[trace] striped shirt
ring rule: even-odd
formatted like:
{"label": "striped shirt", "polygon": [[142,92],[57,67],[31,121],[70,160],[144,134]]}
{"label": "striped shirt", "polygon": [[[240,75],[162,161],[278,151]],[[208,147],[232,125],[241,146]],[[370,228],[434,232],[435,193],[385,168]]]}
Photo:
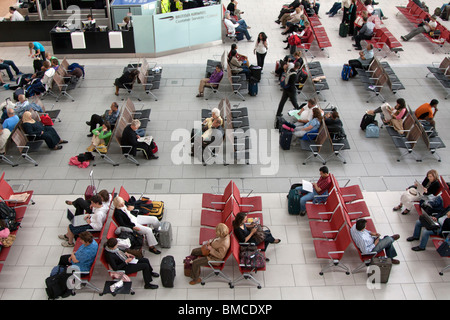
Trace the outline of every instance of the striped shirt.
{"label": "striped shirt", "polygon": [[363,255],[364,254],[368,254],[372,252],[374,247],[375,247],[374,240],[374,239],[370,233],[367,229],[365,229],[361,231],[356,230],[356,225],[357,224],[353,225],[350,231],[353,239],[355,243]]}

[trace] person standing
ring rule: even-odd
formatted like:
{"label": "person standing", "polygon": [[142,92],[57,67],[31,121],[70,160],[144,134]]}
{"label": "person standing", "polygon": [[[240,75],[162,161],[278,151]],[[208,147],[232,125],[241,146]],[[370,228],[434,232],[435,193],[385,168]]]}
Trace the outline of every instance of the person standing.
{"label": "person standing", "polygon": [[276,116],[281,116],[285,103],[289,99],[293,105],[295,109],[300,109],[297,100],[297,93],[295,85],[297,78],[297,73],[301,66],[299,61],[294,64],[294,67],[284,74],[282,77],[281,83],[283,92],[277,111]]}
{"label": "person standing", "polygon": [[[37,42],[30,42],[28,45],[30,52],[29,56],[33,58],[38,58],[36,57],[41,56],[42,58],[42,60],[46,61],[46,55],[44,46],[41,43]],[[34,49],[35,53],[33,54],[32,52]]]}
{"label": "person standing", "polygon": [[267,54],[267,51],[269,47],[269,42],[268,44],[267,36],[264,32],[260,32],[258,36],[257,40],[255,44],[254,52],[256,55],[257,61],[257,65],[262,68],[261,69],[261,73],[263,71],[264,61]]}

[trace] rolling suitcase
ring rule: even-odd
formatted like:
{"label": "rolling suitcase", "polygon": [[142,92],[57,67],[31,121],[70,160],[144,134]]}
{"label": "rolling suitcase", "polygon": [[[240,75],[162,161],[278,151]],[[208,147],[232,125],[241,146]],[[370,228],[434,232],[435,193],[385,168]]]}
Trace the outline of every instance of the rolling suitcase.
{"label": "rolling suitcase", "polygon": [[89,200],[92,196],[96,194],[96,189],[94,183],[93,175],[93,171],[92,169],[89,175],[90,179],[90,184],[86,189],[84,196],[85,200]]}
{"label": "rolling suitcase", "polygon": [[288,213],[291,215],[299,215],[300,211],[300,195],[298,191],[294,188],[289,191],[288,198]]}
{"label": "rolling suitcase", "polygon": [[249,95],[252,96],[256,96],[258,93],[258,83],[252,79],[250,79],[248,86],[249,91]]}
{"label": "rolling suitcase", "polygon": [[174,287],[174,281],[176,274],[174,257],[170,255],[164,257],[161,261],[160,270],[160,274],[162,285],[165,287],[170,288]]}
{"label": "rolling suitcase", "polygon": [[162,221],[158,230],[157,237],[158,243],[160,244],[161,248],[170,248],[173,237],[172,236],[172,230],[171,223],[167,221]]}
{"label": "rolling suitcase", "polygon": [[[386,283],[388,282],[392,266],[392,261],[390,258],[382,257],[374,257],[370,264],[368,275],[368,277],[375,275],[377,275],[373,281],[373,282],[379,280],[380,283]],[[379,272],[378,276],[377,272]]]}
{"label": "rolling suitcase", "polygon": [[293,134],[294,133],[290,130],[286,129],[282,126],[282,127],[280,135],[280,142],[279,140],[280,145],[283,150],[290,150],[291,143]]}
{"label": "rolling suitcase", "polygon": [[249,69],[250,69],[251,75],[252,80],[259,82],[261,80],[262,68],[259,66],[257,66],[251,65]]}

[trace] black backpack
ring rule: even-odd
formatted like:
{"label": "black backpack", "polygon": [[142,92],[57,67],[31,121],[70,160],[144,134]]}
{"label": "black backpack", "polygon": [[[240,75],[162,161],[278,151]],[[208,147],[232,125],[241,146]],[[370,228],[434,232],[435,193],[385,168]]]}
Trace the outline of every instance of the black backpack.
{"label": "black backpack", "polygon": [[71,274],[67,272],[62,272],[53,276],[49,276],[45,281],[46,287],[46,292],[49,300],[53,300],[59,297],[65,298],[71,295],[71,290],[67,286],[67,281]]}
{"label": "black backpack", "polygon": [[374,115],[370,115],[366,113],[363,117],[360,124],[360,128],[363,130],[365,130],[368,125],[375,122],[375,117]]}

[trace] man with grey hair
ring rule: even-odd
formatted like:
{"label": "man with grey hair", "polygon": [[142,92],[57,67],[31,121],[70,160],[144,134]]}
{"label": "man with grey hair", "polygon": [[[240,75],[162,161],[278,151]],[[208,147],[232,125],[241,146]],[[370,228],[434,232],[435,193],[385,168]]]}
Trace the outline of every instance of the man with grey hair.
{"label": "man with grey hair", "polygon": [[128,148],[121,148],[124,153],[129,151],[130,155],[136,156],[137,151],[143,151],[144,156],[147,160],[158,159],[158,156],[153,155],[152,148],[153,142],[150,144],[143,142],[137,141],[140,137],[136,132],[139,128],[141,124],[138,119],[134,119],[131,123],[125,127],[122,134],[121,143],[122,146],[130,146],[131,150]]}

